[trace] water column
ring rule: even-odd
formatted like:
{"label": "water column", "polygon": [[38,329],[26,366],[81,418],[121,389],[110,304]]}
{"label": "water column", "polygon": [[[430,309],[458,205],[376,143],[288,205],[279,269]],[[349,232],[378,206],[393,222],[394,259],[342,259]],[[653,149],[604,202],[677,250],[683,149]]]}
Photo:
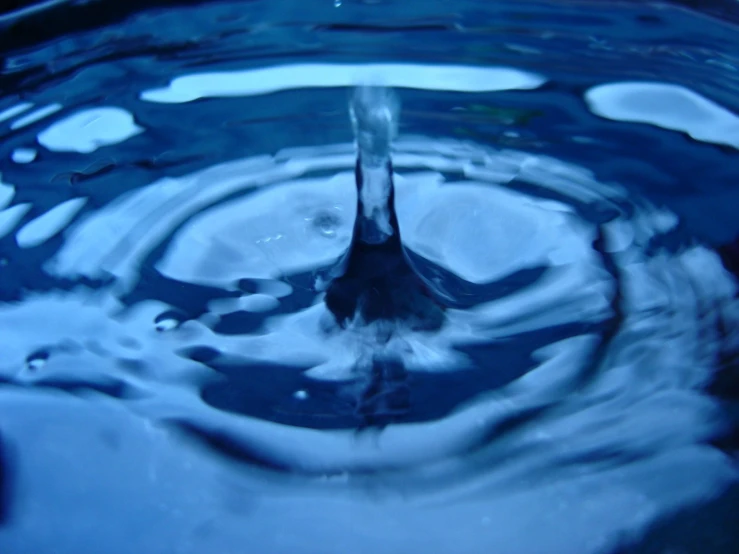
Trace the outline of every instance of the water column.
{"label": "water column", "polygon": [[399,104],[391,90],[379,87],[361,87],[354,91],[350,104],[350,114],[357,146],[357,159],[355,170],[357,193],[357,212],[351,245],[340,270],[340,276],[332,281],[326,293],[325,304],[341,327],[352,326],[366,337],[370,349],[360,355],[356,367],[356,387],[355,412],[362,422],[360,427],[382,427],[411,411],[411,392],[407,381],[408,375],[401,358],[393,346],[409,328],[439,328],[442,321],[442,311],[427,294],[420,280],[409,265],[404,254],[394,204],[393,170],[390,155],[391,143],[396,134]]}
{"label": "water column", "polygon": [[392,203],[393,197],[392,168],[390,157],[391,144],[397,132],[397,121],[399,110],[399,102],[391,90],[383,87],[360,87],[355,90],[350,103],[350,114],[358,151],[356,172],[359,208],[357,216],[358,225],[355,230],[360,241],[370,244],[379,244],[398,234],[397,224]]}
{"label": "water column", "polygon": [[336,272],[337,276],[328,287],[325,299],[327,307],[341,327],[350,322],[374,325],[379,338],[396,332],[398,327],[415,326],[437,328],[441,323],[439,308],[427,294],[423,284],[408,263],[404,253],[394,203],[393,169],[390,157],[391,143],[396,134],[399,103],[391,90],[380,87],[361,87],[354,91],[350,104],[350,114],[357,144],[357,159],[355,170],[357,193],[357,212],[350,249]]}

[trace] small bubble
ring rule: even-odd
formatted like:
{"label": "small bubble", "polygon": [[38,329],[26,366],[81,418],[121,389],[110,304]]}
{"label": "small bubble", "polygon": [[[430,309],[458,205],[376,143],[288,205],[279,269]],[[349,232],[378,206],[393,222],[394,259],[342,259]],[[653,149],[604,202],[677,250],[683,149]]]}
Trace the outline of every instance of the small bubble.
{"label": "small bubble", "polygon": [[162,332],[171,330],[176,328],[179,326],[180,322],[175,319],[163,319],[155,322],[155,327],[157,331]]}
{"label": "small bubble", "polygon": [[326,237],[332,237],[336,235],[336,231],[341,221],[338,216],[329,212],[322,212],[311,220],[314,227],[318,230],[320,234]]}
{"label": "small bubble", "polygon": [[26,361],[26,365],[29,370],[35,371],[43,368],[46,364],[48,360],[49,356],[48,352],[44,351],[40,351],[32,354],[27,357]]}
{"label": "small bubble", "polygon": [[155,318],[154,322],[156,331],[165,332],[178,328],[186,318],[184,315],[174,310],[168,310]]}
{"label": "small bubble", "polygon": [[341,7],[342,3],[342,0],[334,0],[334,7],[339,8],[337,7]]}
{"label": "small bubble", "polygon": [[294,398],[298,399],[299,400],[305,400],[307,399],[309,395],[308,395],[307,391],[303,390],[298,390],[293,394]]}

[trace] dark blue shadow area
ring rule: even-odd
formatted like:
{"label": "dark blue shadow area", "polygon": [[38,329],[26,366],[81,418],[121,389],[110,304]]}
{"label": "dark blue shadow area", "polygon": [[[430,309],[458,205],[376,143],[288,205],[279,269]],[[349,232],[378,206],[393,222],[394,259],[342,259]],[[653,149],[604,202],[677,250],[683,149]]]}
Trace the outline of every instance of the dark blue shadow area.
{"label": "dark blue shadow area", "polygon": [[[15,449],[3,436],[0,431],[0,529],[7,525],[11,524],[13,519],[13,506],[15,499],[15,484],[16,476],[14,472],[15,460]],[[0,391],[2,386],[0,382]]]}
{"label": "dark blue shadow area", "polygon": [[[358,371],[356,379],[349,381],[320,381],[307,377],[304,373],[306,368],[260,364],[218,362],[218,352],[199,351],[189,352],[189,356],[212,367],[218,374],[201,386],[201,395],[205,402],[218,409],[294,426],[321,429],[352,429],[384,423],[407,423],[439,420],[482,394],[498,389],[523,375],[537,365],[529,358],[532,352],[555,341],[579,335],[584,331],[599,331],[580,325],[572,325],[517,335],[506,340],[459,349],[469,359],[469,365],[436,372],[408,371],[391,358],[374,360],[371,370]],[[397,401],[401,406],[381,406],[376,402],[383,394],[391,405]]]}
{"label": "dark blue shadow area", "polygon": [[735,523],[739,518],[739,486],[733,486],[718,498],[705,500],[700,505],[685,509],[670,517],[664,517],[649,529],[644,537],[631,541],[625,540],[624,545],[616,549],[612,554],[660,554],[672,551],[684,552],[690,554],[733,554],[739,551],[739,528]]}

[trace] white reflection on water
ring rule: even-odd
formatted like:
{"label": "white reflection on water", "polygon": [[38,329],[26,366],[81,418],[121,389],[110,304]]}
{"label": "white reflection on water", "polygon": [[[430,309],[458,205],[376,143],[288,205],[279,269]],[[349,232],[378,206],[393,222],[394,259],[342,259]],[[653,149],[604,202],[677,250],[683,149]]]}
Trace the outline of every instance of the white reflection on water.
{"label": "white reflection on water", "polygon": [[647,123],[668,129],[685,132],[696,140],[727,145],[739,148],[739,116],[714,102],[685,87],[670,84],[651,82],[617,82],[594,87],[586,92],[585,97],[592,111],[600,116],[619,121]]}
{"label": "white reflection on water", "polygon": [[[61,104],[55,103],[35,110],[13,121],[10,126],[13,131],[32,124],[57,112],[62,108]],[[11,117],[21,112],[13,111]]]}
{"label": "white reflection on water", "polygon": [[43,243],[66,228],[87,202],[87,198],[75,198],[61,203],[38,217],[30,221],[18,230],[16,237],[16,241],[21,248],[28,248],[37,246]]}
{"label": "white reflection on water", "polygon": [[236,71],[211,72],[180,76],[173,80],[169,87],[144,91],[141,95],[142,100],[163,103],[173,103],[188,102],[202,98],[261,95],[286,90],[319,87],[344,87],[367,83],[378,84],[388,87],[467,92],[479,92],[538,88],[547,80],[542,76],[514,68],[406,63],[340,64],[312,63],[283,65],[271,67]]}

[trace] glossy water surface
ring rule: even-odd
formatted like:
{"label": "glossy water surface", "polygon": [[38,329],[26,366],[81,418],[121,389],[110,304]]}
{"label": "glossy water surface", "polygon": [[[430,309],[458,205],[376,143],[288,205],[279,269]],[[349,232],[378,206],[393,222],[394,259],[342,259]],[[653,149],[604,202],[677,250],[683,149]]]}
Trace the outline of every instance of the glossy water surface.
{"label": "glossy water surface", "polygon": [[[716,2],[706,13],[666,4],[587,2],[252,1],[99,9],[99,3],[64,6],[30,15],[3,16],[0,115],[0,553],[61,553],[486,553],[735,552],[737,541],[737,355],[739,328],[736,271],[739,230],[739,32]],[[373,308],[342,321],[331,300],[343,270]],[[345,256],[363,244],[383,244],[393,236],[402,240],[402,256],[379,255],[354,264]],[[366,101],[380,112],[349,106],[352,88],[368,83],[389,88]],[[376,220],[376,228],[357,232],[358,205]],[[382,212],[391,189],[394,214]]]}

